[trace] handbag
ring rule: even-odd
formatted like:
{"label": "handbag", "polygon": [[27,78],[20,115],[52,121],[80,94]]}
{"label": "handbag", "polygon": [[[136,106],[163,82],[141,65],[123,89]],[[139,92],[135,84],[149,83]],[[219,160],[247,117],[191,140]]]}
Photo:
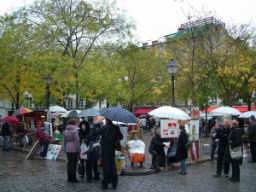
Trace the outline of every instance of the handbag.
{"label": "handbag", "polygon": [[229,150],[230,148],[230,153],[231,159],[237,160],[241,158],[242,158],[243,154],[242,155],[242,150],[241,146],[239,147],[233,148],[233,150],[230,146]]}
{"label": "handbag", "polygon": [[82,143],[80,147],[81,150],[80,155],[80,159],[84,159],[85,161],[87,158],[87,154],[88,148],[86,144],[84,143]]}

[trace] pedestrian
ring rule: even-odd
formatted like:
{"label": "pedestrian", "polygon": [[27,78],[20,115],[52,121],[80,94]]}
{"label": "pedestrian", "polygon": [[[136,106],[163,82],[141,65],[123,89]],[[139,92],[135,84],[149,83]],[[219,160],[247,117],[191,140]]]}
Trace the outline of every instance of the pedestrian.
{"label": "pedestrian", "polygon": [[5,121],[2,126],[2,130],[3,142],[3,151],[9,151],[11,137],[12,135],[11,125],[6,121]]}
{"label": "pedestrian", "polygon": [[47,155],[48,148],[51,141],[51,137],[45,132],[44,127],[39,127],[41,128],[38,128],[36,132],[36,136],[40,144],[41,148],[40,157],[45,158]]}
{"label": "pedestrian", "polygon": [[211,130],[210,135],[212,141],[211,148],[211,154],[210,158],[211,156],[211,161],[213,161],[215,156],[215,152],[217,148],[218,143],[215,138],[217,129],[219,128],[219,123],[218,125],[217,121]]}
{"label": "pedestrian", "polygon": [[179,173],[182,175],[186,175],[187,173],[186,164],[186,160],[188,157],[187,146],[188,140],[188,136],[186,132],[184,124],[179,126],[180,132],[178,139],[177,145],[176,158],[179,162],[180,160],[180,165],[181,169]]}
{"label": "pedestrian", "polygon": [[100,144],[101,142],[102,160],[102,166],[103,172],[102,189],[104,190],[108,189],[108,184],[112,182],[112,189],[117,189],[118,179],[115,161],[115,150],[120,151],[121,149],[120,142],[123,138],[123,134],[122,136],[119,126],[114,125],[111,120],[107,119],[105,119],[106,123],[107,124],[103,126],[97,131],[95,131],[95,133],[101,135],[101,139]]}
{"label": "pedestrian", "polygon": [[247,131],[248,133],[248,138],[250,145],[251,156],[252,160],[248,162],[251,162],[256,163],[256,120],[254,116],[252,115],[250,119],[251,121]]}
{"label": "pedestrian", "polygon": [[232,126],[230,134],[228,138],[230,150],[234,149],[238,149],[242,152],[241,153],[240,157],[235,159],[231,157],[230,159],[232,166],[232,177],[229,179],[234,182],[239,182],[240,180],[240,165],[242,165],[242,157],[243,159],[242,150],[242,140],[243,130],[240,128],[239,128],[237,120],[233,120],[232,122]]}
{"label": "pedestrian", "polygon": [[151,169],[154,169],[156,173],[162,170],[159,168],[161,165],[161,161],[162,163],[165,159],[165,154],[164,149],[165,145],[163,144],[163,140],[161,139],[160,132],[160,128],[156,128],[155,130],[155,134],[152,138],[151,143],[150,141],[149,152],[151,154],[152,158],[152,162]]}
{"label": "pedestrian", "polygon": [[[80,147],[82,143],[86,144],[88,147],[88,137],[90,133],[90,127],[88,122],[84,120],[80,122],[79,126],[80,130],[79,128],[79,133]],[[81,178],[84,178],[85,172],[85,166],[86,160],[81,158],[80,157],[79,168],[79,173]],[[88,177],[87,180],[88,182]]]}
{"label": "pedestrian", "polygon": [[214,138],[218,144],[218,149],[217,167],[216,174],[215,173],[214,177],[220,177],[222,172],[222,169],[224,169],[224,173],[227,178],[229,174],[229,154],[228,143],[228,139],[230,132],[230,122],[229,120],[225,120],[224,123],[224,127],[220,127],[220,128],[216,130],[216,134]]}
{"label": "pedestrian", "polygon": [[65,151],[67,155],[67,174],[68,178],[67,181],[70,182],[74,182],[74,183],[78,182],[76,175],[77,166],[79,153],[80,151],[80,141],[78,132],[77,121],[74,119],[70,119],[68,122],[66,129],[64,133],[64,145]]}

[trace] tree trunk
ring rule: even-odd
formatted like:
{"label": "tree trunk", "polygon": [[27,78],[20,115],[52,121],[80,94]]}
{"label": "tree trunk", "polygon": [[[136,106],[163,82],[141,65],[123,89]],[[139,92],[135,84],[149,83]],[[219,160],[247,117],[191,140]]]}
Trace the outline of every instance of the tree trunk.
{"label": "tree trunk", "polygon": [[130,101],[128,105],[128,109],[130,112],[134,112],[133,111],[134,104],[133,101]]}
{"label": "tree trunk", "polygon": [[20,77],[18,73],[16,75],[16,98],[15,105],[16,109],[19,109],[20,105]]}
{"label": "tree trunk", "polygon": [[251,111],[251,102],[252,104],[251,100],[252,102],[252,98],[251,95],[253,94],[249,94],[247,98],[247,101],[248,111]]}
{"label": "tree trunk", "polygon": [[75,106],[77,110],[79,107],[79,80],[78,76],[79,78],[77,71],[75,74],[75,87],[76,99],[75,97],[76,103],[75,101],[76,105]]}

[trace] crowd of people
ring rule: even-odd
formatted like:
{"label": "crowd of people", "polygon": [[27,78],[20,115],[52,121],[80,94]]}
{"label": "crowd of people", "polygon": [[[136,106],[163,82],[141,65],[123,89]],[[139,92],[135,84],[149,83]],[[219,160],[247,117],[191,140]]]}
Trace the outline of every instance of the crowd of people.
{"label": "crowd of people", "polygon": [[221,177],[222,172],[224,172],[225,177],[229,177],[230,164],[232,168],[232,173],[230,179],[231,181],[236,182],[240,182],[240,166],[243,162],[243,153],[244,149],[243,145],[244,139],[243,141],[244,136],[248,137],[250,144],[250,148],[252,160],[251,162],[256,162],[255,156],[256,154],[255,146],[256,140],[256,121],[254,116],[251,116],[250,120],[250,124],[246,130],[239,124],[237,120],[225,120],[223,126],[216,122],[214,124],[210,135],[212,140],[211,155],[211,160],[214,161],[214,154],[217,149],[217,164],[215,177]]}
{"label": "crowd of people", "polygon": [[[67,154],[67,170],[68,182],[79,182],[76,176],[78,161],[79,163],[79,169],[80,177],[83,178],[86,171],[86,179],[89,183],[95,180],[99,180],[99,172],[98,161],[101,157],[101,163],[103,174],[101,189],[107,189],[111,183],[112,185],[112,189],[117,189],[118,179],[115,161],[115,150],[120,150],[120,141],[123,137],[118,126],[114,125],[110,120],[106,119],[105,125],[102,125],[102,120],[100,120],[92,127],[95,127],[91,129],[87,121],[81,121],[78,128],[76,119],[70,119],[64,133],[64,147]],[[86,145],[88,149],[84,151],[81,151],[81,147],[82,143]],[[100,150],[98,149],[100,144]]]}

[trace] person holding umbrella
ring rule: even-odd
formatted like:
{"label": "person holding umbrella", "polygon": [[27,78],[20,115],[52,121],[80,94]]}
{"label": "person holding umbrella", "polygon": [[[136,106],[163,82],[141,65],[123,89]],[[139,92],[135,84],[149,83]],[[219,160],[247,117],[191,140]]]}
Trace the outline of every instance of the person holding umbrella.
{"label": "person holding umbrella", "polygon": [[106,125],[102,126],[97,132],[96,130],[94,134],[97,134],[101,135],[101,139],[102,157],[103,178],[102,183],[102,189],[104,190],[108,189],[108,183],[111,182],[112,184],[112,189],[117,189],[118,179],[116,167],[115,160],[115,150],[120,150],[121,146],[120,145],[120,140],[124,139],[123,138],[123,135],[121,133],[120,128],[112,123],[112,121],[106,118]]}

